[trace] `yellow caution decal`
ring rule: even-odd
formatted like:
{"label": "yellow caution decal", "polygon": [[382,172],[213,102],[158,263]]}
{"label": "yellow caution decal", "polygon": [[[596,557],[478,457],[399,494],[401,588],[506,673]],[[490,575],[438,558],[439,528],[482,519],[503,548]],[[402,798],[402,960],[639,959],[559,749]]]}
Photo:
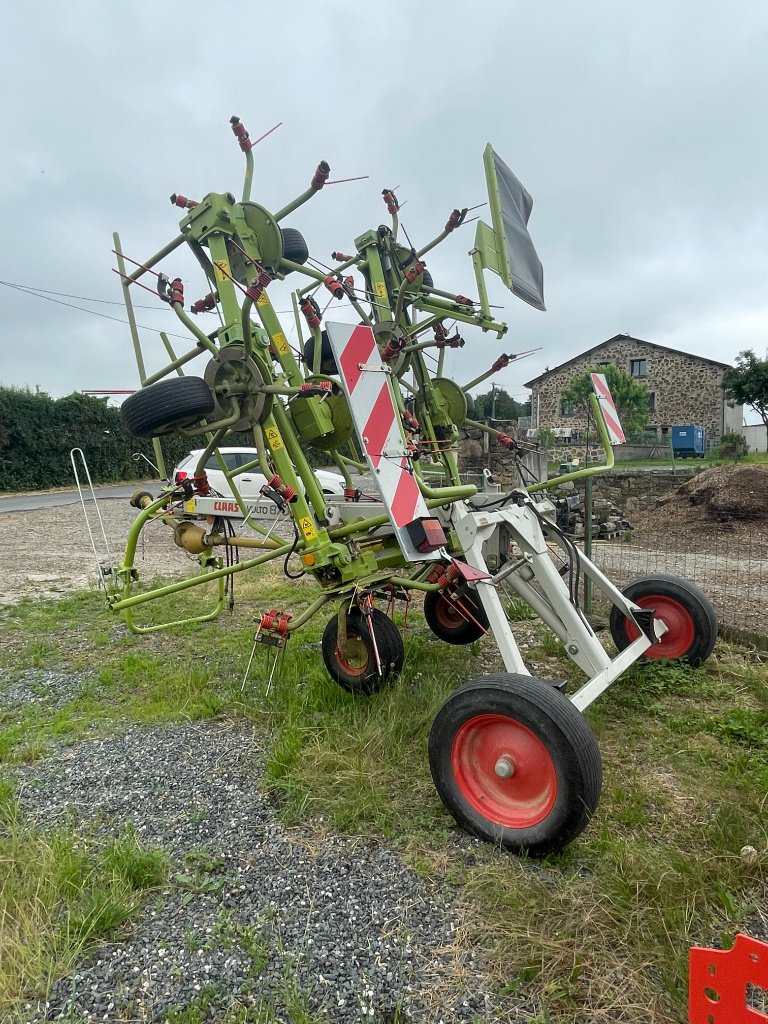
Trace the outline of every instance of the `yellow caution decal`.
{"label": "yellow caution decal", "polygon": [[375,290],[378,297],[383,298],[387,298],[387,292],[385,283],[381,281],[377,281],[375,284]]}
{"label": "yellow caution decal", "polygon": [[231,279],[232,275],[230,266],[227,260],[223,259],[218,259],[214,261],[216,281],[222,283]]}
{"label": "yellow caution decal", "polygon": [[278,353],[283,354],[287,354],[290,350],[285,336],[280,331],[272,336],[273,345]]}
{"label": "yellow caution decal", "polygon": [[299,519],[299,526],[304,537],[308,543],[317,539],[318,534],[310,518],[305,516]]}
{"label": "yellow caution decal", "polygon": [[266,440],[269,446],[272,450],[283,448],[284,446],[280,433],[276,427],[267,427],[265,431]]}

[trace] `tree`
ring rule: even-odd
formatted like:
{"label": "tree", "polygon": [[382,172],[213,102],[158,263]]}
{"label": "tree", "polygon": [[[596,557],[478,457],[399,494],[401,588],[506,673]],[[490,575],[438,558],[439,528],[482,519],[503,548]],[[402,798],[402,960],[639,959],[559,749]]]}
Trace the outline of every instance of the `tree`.
{"label": "tree", "polygon": [[575,407],[587,405],[589,395],[594,394],[590,374],[596,372],[604,374],[616,406],[624,431],[628,436],[642,431],[648,421],[649,407],[649,393],[646,385],[639,382],[614,364],[607,364],[590,368],[574,377],[561,394],[562,401]]}
{"label": "tree", "polygon": [[518,420],[521,416],[530,415],[530,402],[523,404],[517,402],[503,389],[494,386],[491,391],[475,397],[473,419],[480,420],[490,417],[499,420]]}
{"label": "tree", "polygon": [[727,397],[739,403],[748,405],[759,415],[768,430],[768,359],[762,360],[758,358],[753,350],[746,350],[739,353],[735,367],[728,367],[723,374],[723,387]]}

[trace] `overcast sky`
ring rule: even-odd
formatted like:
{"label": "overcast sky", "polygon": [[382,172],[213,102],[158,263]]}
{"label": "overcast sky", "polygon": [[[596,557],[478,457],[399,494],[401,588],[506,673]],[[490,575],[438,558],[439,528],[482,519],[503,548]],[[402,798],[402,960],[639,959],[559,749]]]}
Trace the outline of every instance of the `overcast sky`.
{"label": "overcast sky", "polygon": [[[512,297],[495,277],[488,285],[510,330],[504,341],[467,329],[465,348],[446,361],[459,384],[473,378],[502,352],[541,351],[497,375],[498,385],[523,398],[523,381],[620,332],[727,362],[748,346],[764,356],[768,342],[768,189],[768,4],[763,0],[643,0],[521,3],[516,0],[362,3],[335,0],[201,4],[72,2],[6,8],[1,39],[2,127],[0,279],[103,314],[84,312],[2,286],[0,383],[41,389],[56,397],[81,389],[136,388],[138,379],[128,328],[103,316],[124,318],[112,253],[112,232],[118,229],[127,255],[144,259],[176,235],[179,216],[167,197],[241,190],[244,161],[227,121],[239,114],[254,138],[282,120],[283,126],[257,147],[253,199],[274,210],[305,189],[320,158],[331,163],[332,178],[369,174],[367,181],[329,187],[283,223],[303,230],[313,255],[329,263],[332,250],[351,251],[354,237],[388,220],[380,189],[398,186],[404,225],[417,248],[437,234],[452,209],[485,201],[482,150],[489,140],[535,198],[529,227],[544,267],[546,314]],[[469,251],[475,233],[470,224],[427,257],[437,287],[475,295]],[[180,333],[174,314],[146,292],[136,291],[140,324]],[[183,276],[190,301],[208,291],[196,264],[178,254],[162,265],[169,274]],[[157,334],[142,332],[150,367],[162,361]]]}

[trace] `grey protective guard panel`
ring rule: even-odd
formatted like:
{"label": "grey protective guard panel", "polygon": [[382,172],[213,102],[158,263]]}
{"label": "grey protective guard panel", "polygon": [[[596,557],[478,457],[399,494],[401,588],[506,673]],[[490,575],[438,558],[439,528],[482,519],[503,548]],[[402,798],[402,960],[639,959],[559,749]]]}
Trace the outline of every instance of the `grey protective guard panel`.
{"label": "grey protective guard panel", "polygon": [[503,233],[510,269],[512,292],[538,310],[545,310],[543,290],[543,269],[527,227],[533,204],[532,197],[508,166],[493,151],[493,162],[496,174],[503,225]]}

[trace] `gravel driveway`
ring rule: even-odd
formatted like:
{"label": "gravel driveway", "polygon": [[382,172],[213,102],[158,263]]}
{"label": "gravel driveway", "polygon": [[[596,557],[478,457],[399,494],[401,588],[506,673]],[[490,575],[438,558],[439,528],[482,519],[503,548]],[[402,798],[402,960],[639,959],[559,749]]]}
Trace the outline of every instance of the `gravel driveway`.
{"label": "gravel driveway", "polygon": [[[128,939],[104,947],[51,988],[47,1007],[27,1005],[28,1020],[166,1021],[169,1011],[197,999],[205,1008],[195,1020],[221,1021],[228,1006],[258,1007],[262,999],[283,998],[288,977],[311,1006],[334,1022],[415,1022],[526,1021],[530,1014],[500,1004],[481,976],[482,956],[466,941],[466,909],[456,904],[453,894],[414,875],[395,852],[379,842],[324,833],[321,821],[300,832],[285,828],[260,789],[262,750],[258,735],[246,726],[209,723],[148,729],[133,727],[120,736],[81,742],[39,762],[12,768],[29,819],[46,828],[63,818],[108,837],[132,827],[143,843],[163,848],[171,858],[173,876],[195,874],[189,863],[207,863],[202,886],[168,884],[136,919]],[[97,581],[96,567],[79,504],[50,509],[1,513],[5,565],[2,601],[8,604],[25,596],[56,597]],[[56,707],[74,698],[85,680],[74,675],[31,670],[7,688],[0,683],[0,709],[34,703]],[[168,529],[158,523],[145,530],[136,559],[142,577],[189,568],[189,556],[173,545]],[[113,556],[120,558],[125,537],[136,513],[123,498],[99,502]],[[455,857],[474,858],[475,840],[456,833]],[[252,955],[253,936],[266,952],[264,962]],[[283,1009],[286,1024],[296,1018]]]}
{"label": "gravel driveway", "polygon": [[[464,912],[447,893],[415,876],[392,850],[375,841],[324,834],[320,825],[305,831],[285,829],[259,789],[261,753],[259,738],[249,726],[213,724],[131,729],[120,737],[83,742],[39,763],[13,768],[26,814],[45,827],[66,818],[109,838],[131,827],[144,844],[167,850],[177,882],[163,889],[139,916],[128,940],[104,947],[52,987],[47,1007],[26,1006],[29,1022],[70,1019],[159,1022],[203,993],[207,1009],[201,1019],[219,1021],[234,1002],[253,1007],[270,998],[280,1005],[288,975],[316,1011],[325,1011],[332,1022],[526,1020],[527,1016],[509,1018],[479,977],[481,958],[464,940]],[[471,857],[474,840],[457,836],[456,857]],[[182,885],[202,862],[207,866],[202,876]]]}

